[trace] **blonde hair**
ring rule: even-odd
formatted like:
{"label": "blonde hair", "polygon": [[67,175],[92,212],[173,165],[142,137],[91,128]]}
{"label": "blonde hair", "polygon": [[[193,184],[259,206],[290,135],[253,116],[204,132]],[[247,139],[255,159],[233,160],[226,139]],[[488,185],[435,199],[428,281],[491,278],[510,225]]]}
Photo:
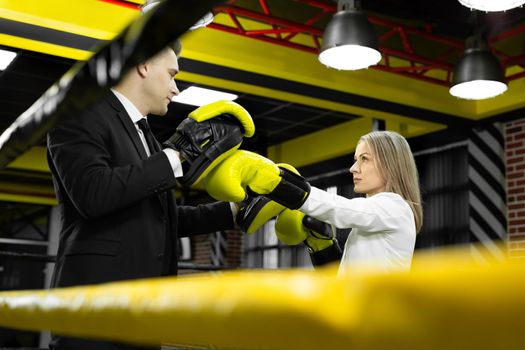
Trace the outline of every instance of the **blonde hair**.
{"label": "blonde hair", "polygon": [[416,232],[420,231],[423,221],[423,212],[422,207],[418,173],[414,158],[409,145],[405,138],[396,132],[388,131],[373,131],[361,137],[359,141],[366,142],[377,159],[377,166],[380,173],[386,184],[386,191],[396,193],[406,200],[411,208],[414,215],[416,227]]}

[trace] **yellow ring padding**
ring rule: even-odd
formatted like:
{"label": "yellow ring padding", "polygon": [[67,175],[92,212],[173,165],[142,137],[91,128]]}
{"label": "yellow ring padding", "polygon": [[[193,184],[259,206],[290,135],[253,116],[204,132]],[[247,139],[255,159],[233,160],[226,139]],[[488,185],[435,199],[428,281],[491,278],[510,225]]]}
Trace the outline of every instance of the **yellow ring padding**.
{"label": "yellow ring padding", "polygon": [[47,329],[62,334],[110,339],[132,343],[153,345],[159,342],[212,346],[216,349],[309,349],[394,350],[419,349],[432,350],[499,349],[522,350],[525,344],[525,333],[522,328],[525,321],[525,261],[508,260],[477,265],[467,259],[471,251],[467,249],[445,255],[437,252],[416,259],[412,273],[393,272],[389,274],[357,272],[336,277],[336,267],[313,271],[308,270],[240,271],[188,277],[140,280],[95,286],[58,289],[50,291],[13,291],[0,293],[0,325],[12,328],[35,330]]}
{"label": "yellow ring padding", "polygon": [[255,126],[252,117],[246,109],[240,105],[232,101],[226,100],[221,100],[200,107],[190,113],[189,117],[199,122],[214,118],[222,114],[229,114],[237,118],[243,127],[245,137],[253,137],[255,130]]}

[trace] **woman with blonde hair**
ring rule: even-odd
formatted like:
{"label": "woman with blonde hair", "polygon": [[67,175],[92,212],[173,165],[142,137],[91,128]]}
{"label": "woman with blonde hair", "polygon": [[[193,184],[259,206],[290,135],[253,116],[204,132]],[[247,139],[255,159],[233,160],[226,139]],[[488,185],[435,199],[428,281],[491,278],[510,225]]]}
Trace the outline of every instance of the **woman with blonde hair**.
{"label": "woman with blonde hair", "polygon": [[413,155],[406,139],[397,133],[389,131],[375,131],[362,136],[358,142],[355,153],[354,162],[350,169],[353,176],[355,192],[366,194],[365,198],[349,199],[312,187],[306,202],[298,209],[307,215],[331,224],[338,228],[352,228],[345,245],[340,267],[340,272],[354,267],[373,268],[383,270],[401,269],[408,270],[411,264],[417,232],[421,229],[423,218],[418,174]]}
{"label": "woman with blonde hair", "polygon": [[306,180],[286,167],[276,165],[268,159],[252,152],[239,151],[224,161],[209,174],[206,183],[207,192],[217,199],[235,201],[243,200],[246,189],[261,196],[251,200],[242,213],[240,226],[251,227],[252,223],[262,224],[279,213],[275,226],[277,237],[285,244],[294,245],[303,242],[308,246],[314,266],[331,262],[341,257],[341,252],[331,230],[324,223],[331,224],[338,228],[353,228],[347,239],[341,261],[341,271],[356,267],[363,267],[385,270],[410,268],[417,233],[421,228],[423,219],[417,168],[410,148],[405,138],[397,133],[389,131],[375,131],[362,136],[357,144],[354,163],[350,169],[353,176],[355,192],[366,194],[365,198],[350,199],[310,186]]}

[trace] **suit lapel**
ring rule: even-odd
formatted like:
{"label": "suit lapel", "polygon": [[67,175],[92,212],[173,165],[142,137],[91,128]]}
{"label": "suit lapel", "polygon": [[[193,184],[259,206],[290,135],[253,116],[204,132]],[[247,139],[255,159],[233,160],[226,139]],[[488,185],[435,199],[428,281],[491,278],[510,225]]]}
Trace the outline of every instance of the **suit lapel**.
{"label": "suit lapel", "polygon": [[123,111],[118,113],[118,116],[123,124],[128,134],[132,140],[136,150],[140,155],[143,159],[147,158],[146,152],[138,134],[137,130],[135,126],[131,120],[127,112]]}
{"label": "suit lapel", "polygon": [[136,128],[130,117],[120,102],[114,94],[110,92],[107,99],[110,105],[114,108],[128,135],[131,139],[133,143],[136,150],[143,159],[147,158],[147,154],[141,141]]}
{"label": "suit lapel", "polygon": [[[130,117],[120,102],[114,94],[110,92],[107,98],[108,103],[114,108],[127,133],[133,142],[134,146],[136,150],[139,154],[142,159],[147,158],[147,154],[145,150],[142,142],[139,136],[136,128]],[[166,195],[161,193],[158,197],[161,207],[165,214],[167,213],[166,202]]]}

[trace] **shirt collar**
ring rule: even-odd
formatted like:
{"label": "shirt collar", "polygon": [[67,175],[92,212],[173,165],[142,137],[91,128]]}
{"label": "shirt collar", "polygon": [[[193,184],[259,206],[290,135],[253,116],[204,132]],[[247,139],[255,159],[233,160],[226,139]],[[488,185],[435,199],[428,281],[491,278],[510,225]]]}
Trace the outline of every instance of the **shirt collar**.
{"label": "shirt collar", "polygon": [[143,118],[146,118],[139,111],[135,106],[129,99],[119,92],[113,89],[111,89],[111,90],[122,104],[132,121],[135,124]]}

